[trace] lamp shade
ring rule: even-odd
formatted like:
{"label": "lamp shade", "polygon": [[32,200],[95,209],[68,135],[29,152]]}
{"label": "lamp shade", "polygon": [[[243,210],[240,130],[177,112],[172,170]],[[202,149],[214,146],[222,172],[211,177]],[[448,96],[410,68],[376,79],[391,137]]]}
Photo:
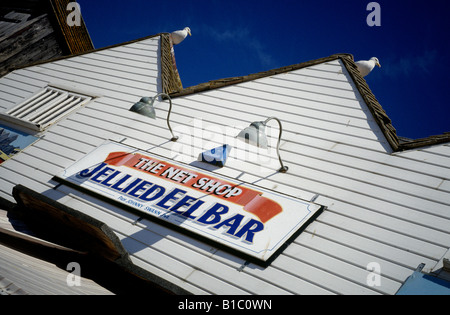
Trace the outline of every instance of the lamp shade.
{"label": "lamp shade", "polygon": [[265,128],[267,124],[270,120],[276,120],[279,125],[279,134],[278,141],[276,149],[277,149],[277,153],[281,167],[278,172],[286,173],[288,171],[288,167],[284,165],[280,155],[279,150],[282,132],[282,123],[278,118],[274,117],[268,117],[265,121],[255,122],[251,123],[250,126],[241,131],[237,136],[237,138],[251,145],[266,149],[268,148],[268,140],[265,132]]}
{"label": "lamp shade", "polygon": [[262,148],[268,148],[268,142],[267,137],[265,131],[265,123],[263,122],[253,122],[250,126],[244,129],[238,134],[237,138],[249,144]]}
{"label": "lamp shade", "polygon": [[170,96],[164,93],[160,93],[153,97],[142,97],[140,101],[135,104],[128,110],[154,119],[156,119],[156,113],[155,109],[153,105],[155,101],[158,97],[163,96],[169,99],[170,104],[169,111],[167,117],[167,124],[170,131],[172,135],[171,141],[177,141],[179,136],[175,136],[170,125],[170,114],[172,110],[172,102]]}
{"label": "lamp shade", "polygon": [[130,109],[130,111],[135,112],[142,115],[155,119],[156,119],[156,113],[153,105],[155,98],[146,97],[142,97],[140,101],[134,104]]}

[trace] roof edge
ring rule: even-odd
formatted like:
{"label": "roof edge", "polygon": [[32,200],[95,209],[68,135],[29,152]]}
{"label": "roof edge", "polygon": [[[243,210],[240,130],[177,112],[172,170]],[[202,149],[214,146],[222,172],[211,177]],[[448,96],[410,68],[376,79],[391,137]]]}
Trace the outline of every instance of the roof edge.
{"label": "roof edge", "polygon": [[170,34],[164,32],[161,36],[161,71],[162,91],[167,94],[176,93],[183,90],[183,87],[176,64],[175,55],[172,38]]}
{"label": "roof edge", "polygon": [[413,149],[440,144],[449,143],[450,141],[450,132],[445,132],[442,134],[438,135],[434,135],[427,137],[423,138],[415,139],[405,142],[400,145],[400,151],[408,150]]}
{"label": "roof edge", "polygon": [[393,151],[399,151],[401,146],[399,138],[393,125],[391,120],[378,101],[375,96],[372,92],[367,83],[358,70],[353,58],[342,57],[341,59],[355,84],[356,87],[369,109],[378,125],[385,136]]}

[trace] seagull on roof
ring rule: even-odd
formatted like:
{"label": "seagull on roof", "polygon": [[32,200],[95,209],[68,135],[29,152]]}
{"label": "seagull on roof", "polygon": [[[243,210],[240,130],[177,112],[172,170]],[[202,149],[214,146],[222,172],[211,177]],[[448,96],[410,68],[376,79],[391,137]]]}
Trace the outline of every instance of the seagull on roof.
{"label": "seagull on roof", "polygon": [[188,35],[191,36],[191,31],[189,27],[186,27],[182,30],[178,30],[171,33],[173,44],[176,45],[182,42]]}
{"label": "seagull on roof", "polygon": [[372,57],[371,59],[367,61],[365,60],[356,62],[357,67],[363,77],[367,76],[374,68],[376,66],[381,67],[381,66],[378,59],[376,57]]}

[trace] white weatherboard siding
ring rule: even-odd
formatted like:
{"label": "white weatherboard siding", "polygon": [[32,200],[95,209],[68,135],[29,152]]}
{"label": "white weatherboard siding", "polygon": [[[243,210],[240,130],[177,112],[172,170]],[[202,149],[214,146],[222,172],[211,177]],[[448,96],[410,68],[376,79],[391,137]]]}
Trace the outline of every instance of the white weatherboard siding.
{"label": "white weatherboard siding", "polygon": [[[393,153],[341,61],[337,60],[285,73],[173,99],[171,126],[180,138],[176,143],[170,142],[171,135],[165,123],[169,102],[156,103],[157,121],[127,111],[141,96],[152,96],[161,91],[159,36],[138,42],[14,71],[0,80],[0,110],[5,111],[47,85],[70,88],[98,97],[83,108],[48,129],[40,140],[0,167],[0,196],[12,201],[11,191],[15,185],[21,184],[106,223],[116,232],[135,264],[195,294],[394,294],[421,262],[426,264],[425,270],[430,272],[450,246],[450,146],[446,144],[397,153]],[[315,202],[327,206],[326,210],[299,235],[269,267],[265,268],[252,264],[241,268],[245,261],[226,252],[145,219],[134,225],[138,216],[63,185],[53,189],[58,184],[51,179],[108,139],[187,163],[193,163],[201,152],[227,143],[233,146],[230,157],[225,167],[214,172],[307,200],[316,197]],[[279,166],[274,148],[266,151],[249,148],[233,138],[239,131],[254,121],[262,120],[274,115],[283,121],[282,158],[290,170],[285,174],[275,172]],[[373,261],[381,266],[381,286],[370,287],[366,281],[370,272],[366,268]],[[278,125],[268,123],[273,146],[278,135]]]}

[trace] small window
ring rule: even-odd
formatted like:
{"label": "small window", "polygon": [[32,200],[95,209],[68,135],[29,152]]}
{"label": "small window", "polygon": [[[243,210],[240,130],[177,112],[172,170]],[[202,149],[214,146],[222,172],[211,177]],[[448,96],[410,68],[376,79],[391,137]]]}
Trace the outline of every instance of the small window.
{"label": "small window", "polygon": [[0,113],[0,118],[5,120],[36,131],[42,131],[58,121],[73,111],[84,105],[92,99],[91,97],[66,91],[51,87],[48,87],[40,91],[24,102],[19,104],[6,112],[7,113]]}

